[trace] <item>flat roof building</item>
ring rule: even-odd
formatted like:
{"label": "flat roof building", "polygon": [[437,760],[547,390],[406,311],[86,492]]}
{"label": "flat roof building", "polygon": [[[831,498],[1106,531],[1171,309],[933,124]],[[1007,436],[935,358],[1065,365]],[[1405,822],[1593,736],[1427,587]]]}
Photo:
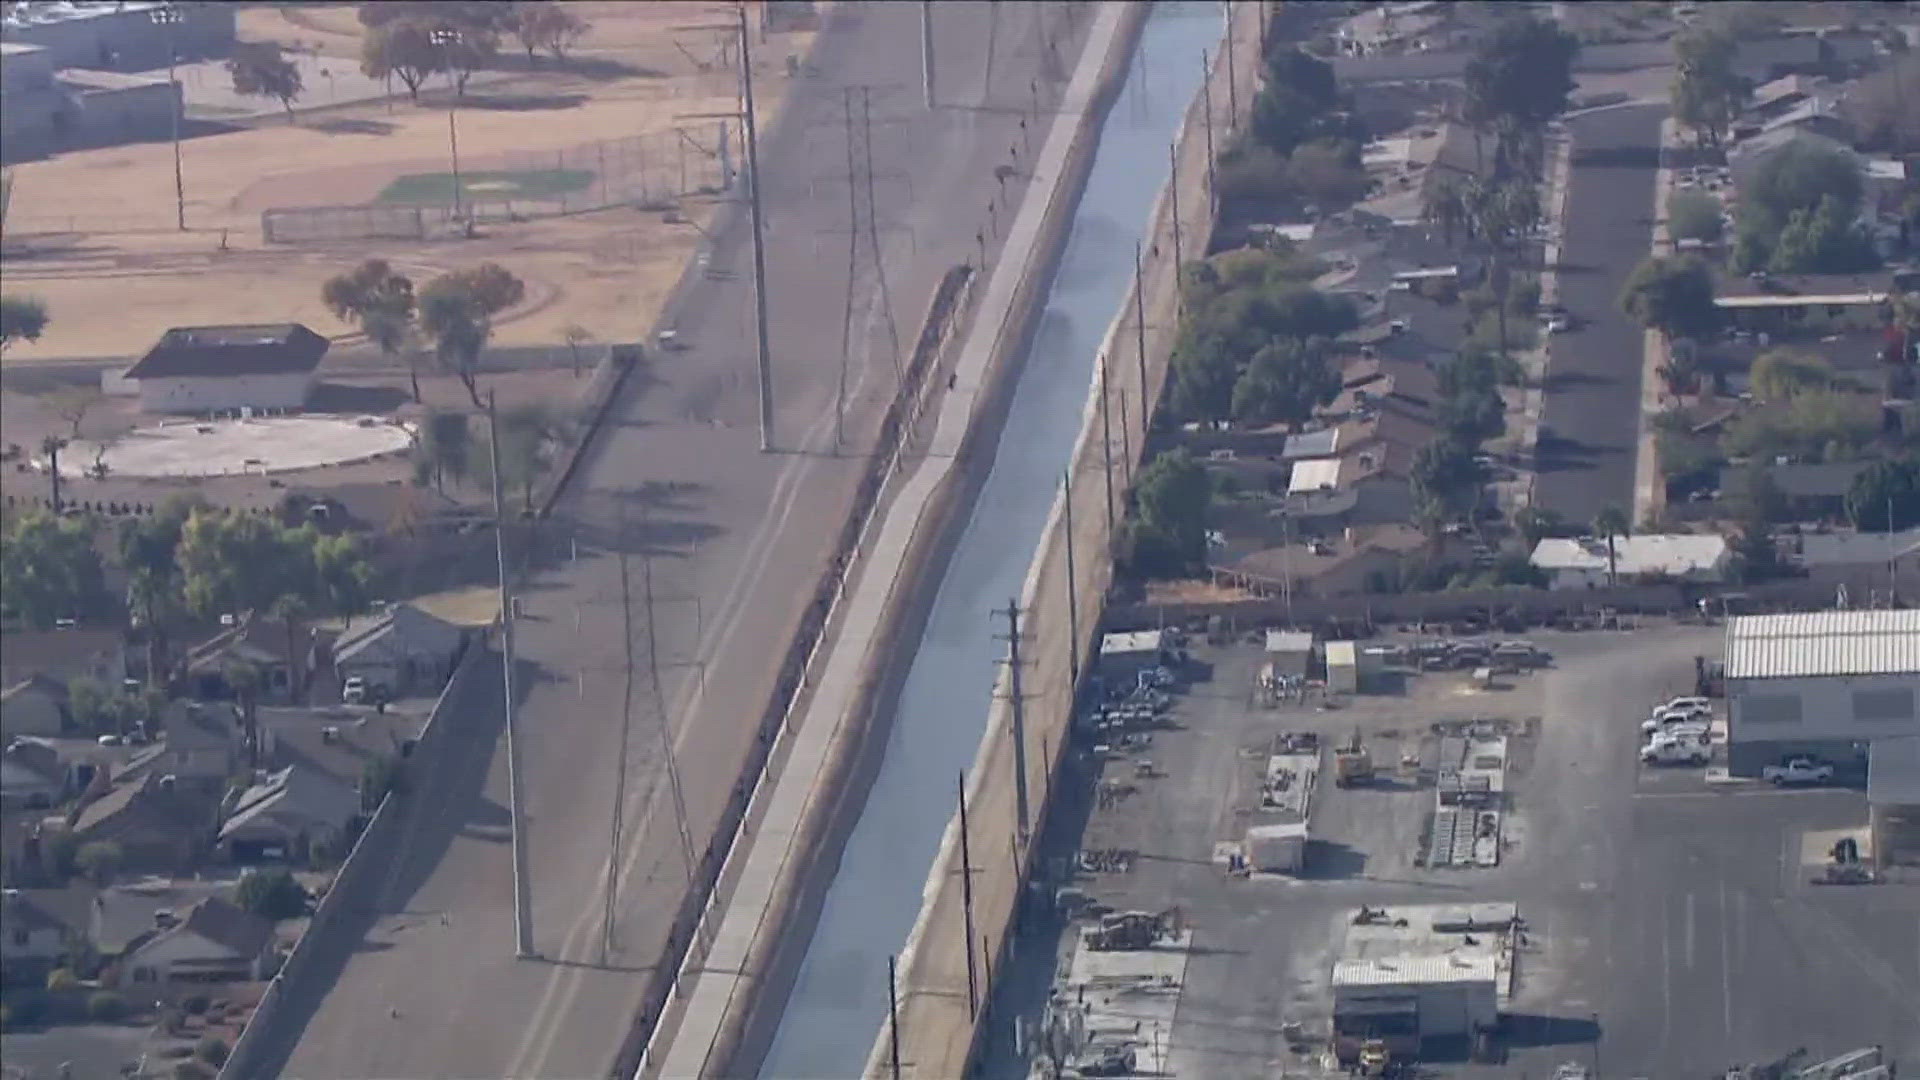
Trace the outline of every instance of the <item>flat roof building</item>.
{"label": "flat roof building", "polygon": [[1360,909],[1350,917],[1341,953],[1331,971],[1335,1054],[1344,1065],[1355,1060],[1362,1042],[1382,1038],[1397,1056],[1419,1055],[1422,1043],[1436,1039],[1477,1039],[1491,1033],[1511,995],[1518,911],[1513,903],[1480,903],[1463,905],[1418,905]]}
{"label": "flat roof building", "polygon": [[1844,770],[1864,770],[1870,747],[1881,740],[1920,734],[1920,713],[1916,713],[1916,696],[1920,691],[1920,610],[1833,611],[1733,617],[1726,626],[1725,669],[1729,722],[1729,767],[1736,775],[1750,775],[1783,758],[1801,755],[1816,757]]}

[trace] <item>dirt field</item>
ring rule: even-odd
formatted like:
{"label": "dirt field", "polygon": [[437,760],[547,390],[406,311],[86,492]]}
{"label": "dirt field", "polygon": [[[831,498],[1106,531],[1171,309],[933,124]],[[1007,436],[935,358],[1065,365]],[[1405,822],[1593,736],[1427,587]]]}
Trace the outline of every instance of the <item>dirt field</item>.
{"label": "dirt field", "polygon": [[[355,204],[370,201],[398,177],[447,169],[447,114],[443,97],[415,104],[399,99],[302,112],[293,126],[281,120],[185,141],[182,150],[188,233],[175,232],[171,149],[165,141],[116,147],[23,164],[16,171],[4,264],[9,289],[45,299],[53,321],[43,340],[10,347],[6,362],[138,354],[168,326],[292,319],[332,335],[350,332],[317,302],[324,278],[369,256],[385,257],[419,276],[489,260],[501,262],[528,282],[528,300],[498,320],[494,342],[503,345],[558,344],[565,326],[578,323],[603,341],[641,337],[700,237],[692,226],[663,224],[660,213],[627,208],[485,227],[480,238],[464,241],[362,241],[268,245],[261,238],[260,211],[270,206]],[[558,151],[608,138],[671,132],[677,117],[732,109],[735,81],[721,54],[722,33],[674,29],[717,21],[700,5],[584,2],[572,6],[592,24],[569,71],[544,65],[471,94],[456,116],[462,170],[500,169],[515,157]],[[332,57],[357,57],[359,28],[353,8],[249,9],[239,18],[243,38],[274,40]],[[786,58],[810,45],[809,33],[755,34],[756,86],[763,123],[777,106],[787,79]],[[682,212],[703,223],[712,207],[687,199]]]}

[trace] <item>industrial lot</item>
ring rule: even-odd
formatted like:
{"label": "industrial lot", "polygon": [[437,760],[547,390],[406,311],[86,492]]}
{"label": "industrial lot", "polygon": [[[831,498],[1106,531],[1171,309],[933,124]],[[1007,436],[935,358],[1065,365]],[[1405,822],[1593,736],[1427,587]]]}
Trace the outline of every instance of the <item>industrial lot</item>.
{"label": "industrial lot", "polygon": [[[1357,644],[1224,626],[1110,635],[1101,657],[1109,704],[1090,705],[1081,728],[1082,815],[1062,792],[1050,869],[1027,914],[1029,945],[1007,993],[1021,1011],[1017,1040],[1039,1075],[1317,1076],[1418,1064],[1435,1076],[1718,1076],[1735,1065],[1795,1067],[1878,1045],[1889,1062],[1920,1053],[1920,786],[1911,698],[1920,674],[1920,615],[1910,611],[1739,617],[1709,625],[1650,618],[1612,630],[1531,632],[1523,643],[1396,633]],[[1787,677],[1808,701],[1807,726],[1825,682],[1843,683],[1871,709],[1904,690],[1909,711],[1873,740],[1848,729],[1775,737]],[[1681,722],[1652,710],[1703,690],[1706,761],[1645,762],[1641,752]],[[1801,755],[1838,766],[1833,776],[1802,786],[1779,766]],[[1769,651],[1798,658],[1791,670],[1758,668]]]}

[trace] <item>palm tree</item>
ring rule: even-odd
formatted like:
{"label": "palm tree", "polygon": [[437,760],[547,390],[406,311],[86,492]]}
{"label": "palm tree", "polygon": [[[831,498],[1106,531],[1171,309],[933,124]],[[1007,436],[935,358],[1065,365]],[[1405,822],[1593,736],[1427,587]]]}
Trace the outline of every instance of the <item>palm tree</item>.
{"label": "palm tree", "polygon": [[258,667],[251,663],[233,660],[223,668],[223,677],[234,696],[240,711],[245,734],[246,763],[250,770],[259,765],[259,732],[257,718],[258,702],[262,679]]}
{"label": "palm tree", "polygon": [[298,645],[298,629],[310,610],[306,599],[295,593],[286,593],[277,598],[270,607],[269,617],[284,623],[286,635],[286,656],[288,667],[288,693],[290,702],[297,703],[301,700],[302,665],[300,661]]}
{"label": "palm tree", "polygon": [[50,495],[50,503],[52,514],[59,515],[62,509],[61,500],[59,461],[59,454],[67,445],[66,441],[55,435],[49,434],[42,439],[41,450],[48,462],[48,474],[51,488]]}
{"label": "palm tree", "polygon": [[1598,513],[1593,523],[1594,531],[1605,538],[1608,554],[1608,575],[1609,587],[1617,583],[1617,553],[1615,537],[1631,535],[1631,527],[1626,512],[1616,505],[1609,505]]}
{"label": "palm tree", "polygon": [[1469,213],[1463,185],[1456,176],[1445,176],[1437,182],[1426,209],[1427,221],[1440,229],[1443,243],[1450,246],[1453,242],[1455,231],[1467,223]]}
{"label": "palm tree", "polygon": [[417,404],[421,399],[415,350],[411,347],[414,330],[415,299],[411,279],[393,272],[385,260],[369,259],[352,271],[332,277],[323,285],[322,298],[329,311],[342,320],[356,323],[387,359],[402,354],[406,356],[413,398]]}

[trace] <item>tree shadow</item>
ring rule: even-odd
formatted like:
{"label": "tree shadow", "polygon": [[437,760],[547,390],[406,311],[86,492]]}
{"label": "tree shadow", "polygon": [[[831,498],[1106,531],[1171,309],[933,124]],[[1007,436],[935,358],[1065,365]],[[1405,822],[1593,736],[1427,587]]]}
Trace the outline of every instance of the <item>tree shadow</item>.
{"label": "tree shadow", "polygon": [[1365,852],[1340,842],[1312,839],[1307,842],[1303,868],[1293,876],[1303,880],[1344,880],[1362,876],[1369,858]]}
{"label": "tree shadow", "polygon": [[553,111],[575,108],[589,100],[586,94],[578,93],[523,94],[501,93],[497,94],[468,94],[462,103],[466,109],[511,112]]}
{"label": "tree shadow", "polygon": [[1585,372],[1550,373],[1541,383],[1542,390],[1548,394],[1576,388],[1611,385],[1618,380],[1613,378],[1604,377]]}
{"label": "tree shadow", "polygon": [[406,390],[402,387],[364,386],[322,382],[315,386],[308,406],[310,411],[328,413],[386,414],[396,411],[410,399]]}
{"label": "tree shadow", "polygon": [[375,119],[348,117],[336,117],[310,121],[304,125],[309,130],[327,134],[388,136],[396,130],[396,124]]}

